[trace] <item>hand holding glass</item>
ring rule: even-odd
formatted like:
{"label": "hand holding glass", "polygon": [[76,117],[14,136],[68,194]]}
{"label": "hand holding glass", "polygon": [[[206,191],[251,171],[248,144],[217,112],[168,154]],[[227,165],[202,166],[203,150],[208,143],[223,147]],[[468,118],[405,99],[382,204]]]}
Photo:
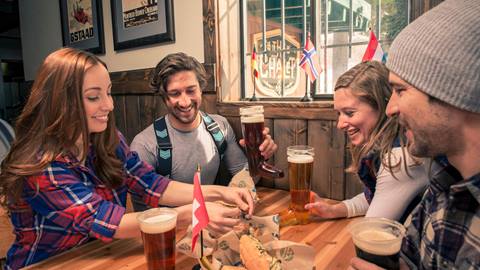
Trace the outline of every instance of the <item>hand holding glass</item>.
{"label": "hand holding glass", "polygon": [[241,121],[242,125],[242,134],[245,141],[245,145],[248,162],[250,176],[254,179],[261,176],[269,178],[276,178],[284,176],[283,171],[268,164],[264,159],[260,152],[259,148],[265,138],[263,134],[264,126],[263,106],[252,106],[250,107],[240,108]]}

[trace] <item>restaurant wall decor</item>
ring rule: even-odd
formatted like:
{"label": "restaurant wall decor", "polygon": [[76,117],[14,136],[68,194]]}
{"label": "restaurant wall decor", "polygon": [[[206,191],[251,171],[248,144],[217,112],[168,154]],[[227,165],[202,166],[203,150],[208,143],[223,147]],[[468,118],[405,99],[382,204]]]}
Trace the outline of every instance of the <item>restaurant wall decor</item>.
{"label": "restaurant wall decor", "polygon": [[114,50],[122,50],[151,44],[164,43],[171,43],[175,41],[173,10],[173,0],[111,0],[112,21],[114,42]]}
{"label": "restaurant wall decor", "polygon": [[60,10],[63,41],[63,46],[76,48],[92,52],[92,53],[101,54],[105,54],[104,37],[102,11],[102,0],[60,0]]}

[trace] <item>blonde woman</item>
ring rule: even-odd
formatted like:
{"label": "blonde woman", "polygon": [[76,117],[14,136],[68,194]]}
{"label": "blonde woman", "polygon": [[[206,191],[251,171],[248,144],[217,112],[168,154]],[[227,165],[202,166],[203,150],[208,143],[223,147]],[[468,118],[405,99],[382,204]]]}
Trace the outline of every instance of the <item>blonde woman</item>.
{"label": "blonde woman", "polygon": [[387,118],[385,111],[392,90],[388,82],[389,73],[385,66],[379,62],[373,61],[358,64],[339,77],[334,88],[334,108],[338,113],[338,121],[337,128],[343,130],[349,138],[351,158],[352,162],[347,171],[351,173],[357,173],[364,186],[364,192],[352,198],[333,205],[327,204],[320,198],[313,194],[312,202],[304,207],[310,210],[312,214],[324,218],[333,218],[352,217],[362,215],[369,217],[384,217],[396,220],[403,220],[419,200],[413,200],[425,190],[427,183],[427,170],[422,160],[412,158],[403,147],[404,136],[396,118]]}

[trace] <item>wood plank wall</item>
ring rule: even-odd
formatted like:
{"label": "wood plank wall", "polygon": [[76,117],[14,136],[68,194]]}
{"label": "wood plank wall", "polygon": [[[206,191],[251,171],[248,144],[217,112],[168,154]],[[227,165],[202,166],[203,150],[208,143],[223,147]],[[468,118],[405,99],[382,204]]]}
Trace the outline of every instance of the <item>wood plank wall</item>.
{"label": "wood plank wall", "polygon": [[[287,147],[292,145],[305,144],[314,147],[315,151],[314,171],[312,181],[312,189],[321,196],[339,200],[361,193],[362,187],[356,176],[347,175],[344,170],[348,157],[345,134],[336,128],[336,114],[333,110],[331,102],[306,103],[296,102],[259,102],[258,105],[264,105],[265,125],[270,128],[270,132],[278,146],[277,152],[269,162],[286,172],[286,177],[278,179],[262,179],[260,185],[288,190],[288,165],[286,151]],[[236,133],[237,137],[241,137],[241,125],[238,111],[241,106],[253,105],[249,103],[221,103],[217,104],[218,113],[226,117],[229,121]]]}
{"label": "wood plank wall", "polygon": [[[270,161],[278,167],[287,171],[286,148],[291,145],[300,144],[307,144],[314,147],[316,153],[312,188],[322,196],[334,199],[344,199],[356,194],[361,191],[361,185],[355,177],[349,178],[344,171],[347,156],[345,147],[346,143],[345,135],[336,129],[336,113],[332,110],[332,102],[312,103],[281,102],[269,103],[261,103],[265,108],[266,126],[270,128],[271,133],[279,147],[278,151]],[[167,113],[165,105],[159,94],[149,88],[148,82],[153,68],[132,71],[112,73],[112,94],[115,104],[114,110],[116,125],[130,143],[134,136],[152,123],[157,118]],[[235,131],[237,139],[241,139],[241,129],[238,108],[252,103],[217,103],[215,94],[208,90],[203,96],[202,109],[209,113],[219,113],[227,118]],[[288,177],[272,180],[263,179],[261,185],[277,188],[288,189]],[[209,87],[213,87],[213,83]]]}

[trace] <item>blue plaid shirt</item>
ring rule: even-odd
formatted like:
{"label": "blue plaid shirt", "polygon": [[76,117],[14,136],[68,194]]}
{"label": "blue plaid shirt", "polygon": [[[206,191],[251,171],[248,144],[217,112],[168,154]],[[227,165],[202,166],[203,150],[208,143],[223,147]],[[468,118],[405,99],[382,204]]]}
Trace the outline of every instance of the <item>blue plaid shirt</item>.
{"label": "blue plaid shirt", "polygon": [[6,269],[17,269],[40,261],[84,243],[94,238],[107,242],[111,241],[125,211],[127,192],[139,194],[147,205],[154,207],[159,204],[159,199],[169,183],[168,179],[156,174],[151,166],[141,161],[135,151],[131,152],[123,136],[119,133],[120,143],[116,150],[117,157],[123,162],[125,175],[123,184],[114,189],[106,187],[96,174],[93,163],[95,156],[92,150],[88,152],[85,166],[77,165],[78,161],[73,155],[60,155],[53,161],[39,174],[26,177],[22,197],[18,202],[9,206],[16,239],[7,254]]}
{"label": "blue plaid shirt", "polygon": [[480,269],[480,173],[464,180],[458,171],[451,165],[444,164],[443,169],[431,177],[429,186],[420,204],[406,222],[407,232],[402,247],[402,256],[412,269]]}

